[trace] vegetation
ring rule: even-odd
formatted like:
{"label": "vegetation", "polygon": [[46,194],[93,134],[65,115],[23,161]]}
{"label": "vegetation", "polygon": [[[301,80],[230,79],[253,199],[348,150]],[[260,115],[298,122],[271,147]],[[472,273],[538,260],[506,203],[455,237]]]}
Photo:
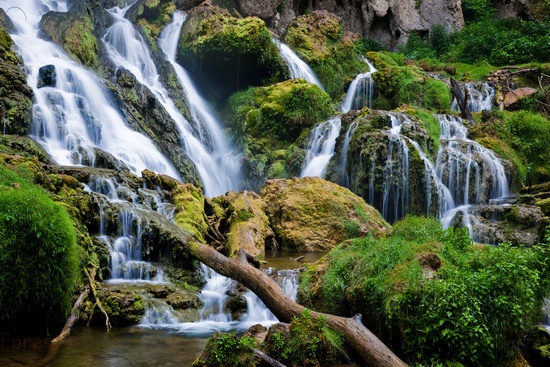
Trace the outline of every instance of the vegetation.
{"label": "vegetation", "polygon": [[43,190],[26,179],[3,167],[0,167],[0,245],[0,325],[4,328],[21,332],[36,332],[45,333],[48,328],[57,327],[58,323],[64,319],[70,309],[78,273],[78,258],[76,244],[76,233],[67,211],[61,206],[51,200]]}
{"label": "vegetation", "polygon": [[225,333],[215,332],[210,338],[201,355],[193,363],[193,367],[212,366],[245,367],[254,366],[253,357],[253,351],[257,343],[253,338],[247,337],[238,338],[234,333]]}
{"label": "vegetation", "polygon": [[505,245],[494,247],[472,245],[467,231],[459,229],[443,231],[436,219],[410,216],[395,224],[388,238],[375,240],[368,237],[345,242],[332,251],[324,260],[325,265],[310,269],[302,279],[299,298],[325,311],[345,315],[352,315],[359,312],[366,316],[369,329],[377,331],[396,352],[402,347],[402,353],[411,362],[430,364],[448,362],[459,362],[465,365],[494,365],[511,357],[524,334],[540,321],[543,298],[548,294],[550,283],[547,247],[515,248]]}

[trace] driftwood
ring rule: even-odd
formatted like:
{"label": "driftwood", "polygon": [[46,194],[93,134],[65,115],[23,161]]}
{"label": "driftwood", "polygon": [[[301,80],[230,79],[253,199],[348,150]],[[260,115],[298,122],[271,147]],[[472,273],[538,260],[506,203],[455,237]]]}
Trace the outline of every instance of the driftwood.
{"label": "driftwood", "polygon": [[[188,244],[188,251],[196,258],[219,273],[241,283],[255,293],[281,322],[290,323],[293,317],[299,317],[306,309],[288,297],[280,287],[264,272],[248,264],[246,253],[242,250],[237,258],[231,259],[219,253],[210,247],[199,243]],[[381,367],[400,367],[406,365],[370,331],[362,324],[360,316],[348,318],[311,311],[311,319],[326,318],[326,324],[331,328],[341,333],[363,360],[366,366]]]}
{"label": "driftwood", "polygon": [[278,361],[259,350],[258,349],[254,349],[253,353],[262,360],[263,363],[269,365],[267,366],[276,367],[286,367],[286,366]]}
{"label": "driftwood", "polygon": [[[103,307],[101,301],[100,301],[95,288],[95,280],[96,268],[94,267],[90,273],[87,269],[88,268],[84,268],[84,272],[87,276],[89,281],[89,285],[95,300],[94,308],[97,306],[104,315],[106,319],[106,322],[105,320],[107,330],[111,330],[111,326],[109,318],[107,313]],[[88,321],[88,325],[89,325],[92,318],[92,313],[94,312],[90,312],[90,317]]]}
{"label": "driftwood", "polygon": [[467,106],[468,94],[464,91],[461,90],[460,85],[454,78],[450,78],[451,83],[452,93],[456,99],[459,106],[461,112],[461,116],[463,119],[472,120],[472,116],[470,111],[468,110]]}

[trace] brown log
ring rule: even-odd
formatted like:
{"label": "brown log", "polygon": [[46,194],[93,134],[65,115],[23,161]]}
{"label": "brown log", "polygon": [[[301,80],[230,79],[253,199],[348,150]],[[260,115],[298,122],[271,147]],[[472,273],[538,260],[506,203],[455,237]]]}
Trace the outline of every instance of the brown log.
{"label": "brown log", "polygon": [[[200,261],[213,269],[218,273],[238,281],[255,293],[281,322],[290,323],[294,317],[300,317],[306,308],[291,300],[284,292],[266,273],[248,264],[244,250],[237,258],[231,259],[226,257],[208,246],[199,243],[189,244],[189,252]],[[371,332],[362,324],[359,317],[347,318],[311,311],[311,319],[326,318],[326,322],[329,327],[341,333],[346,341],[351,345],[364,361],[367,366],[378,367],[396,367],[407,366]]]}
{"label": "brown log", "polygon": [[458,82],[454,78],[450,78],[451,83],[452,93],[456,99],[458,104],[461,111],[461,116],[463,119],[472,120],[471,114],[467,107],[467,103],[468,95],[467,93],[463,93]]}
{"label": "brown log", "polygon": [[272,367],[286,367],[286,366],[278,361],[259,350],[258,349],[254,349],[253,353],[257,356],[266,364]]}

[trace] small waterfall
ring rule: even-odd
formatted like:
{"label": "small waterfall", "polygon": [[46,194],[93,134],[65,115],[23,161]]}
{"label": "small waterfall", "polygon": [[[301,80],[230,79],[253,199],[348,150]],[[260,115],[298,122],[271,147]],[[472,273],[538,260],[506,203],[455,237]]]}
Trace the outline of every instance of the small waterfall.
{"label": "small waterfall", "polygon": [[478,143],[467,138],[467,128],[462,124],[462,120],[458,117],[450,115],[436,115],[440,123],[441,134],[440,139],[441,143],[436,162],[436,173],[441,180],[449,190],[453,198],[454,206],[447,211],[442,219],[442,223],[445,228],[451,225],[456,219],[461,217],[461,225],[469,228],[474,241],[479,237],[475,232],[473,220],[470,216],[470,211],[473,205],[488,204],[492,201],[509,197],[509,188],[505,170],[501,162],[493,152]]}
{"label": "small waterfall", "polygon": [[[232,189],[238,189],[238,181],[236,176],[239,172],[233,159],[231,164],[227,164],[228,160],[224,159],[229,155],[229,151],[222,142],[221,132],[218,126],[216,131],[211,130],[206,134],[200,133],[206,129],[211,129],[216,123],[208,123],[209,116],[205,118],[208,114],[202,113],[197,122],[199,132],[195,131],[170,98],[167,91],[159,81],[159,75],[146,43],[142,36],[134,28],[132,23],[124,17],[131,4],[123,8],[115,7],[109,11],[115,22],[106,32],[103,40],[112,61],[119,67],[123,67],[131,72],[139,82],[149,88],[175,122],[180,132],[185,150],[189,157],[194,163],[204,185],[206,196],[218,196]],[[165,52],[170,52],[169,59],[175,64],[173,51],[168,49],[176,42],[179,35],[179,28],[176,24],[172,23],[164,34],[161,43]],[[179,68],[178,78],[182,76],[183,69]],[[193,113],[198,116],[197,112],[200,108],[195,107]],[[192,94],[194,90],[186,90],[188,94]],[[181,20],[176,17],[176,21],[184,22]]]}
{"label": "small waterfall", "polygon": [[351,178],[350,180],[351,171],[348,175],[347,166],[346,168],[347,162],[347,157],[351,140],[356,129],[358,125],[358,121],[354,121],[354,122],[350,124],[346,132],[344,139],[340,160],[340,185],[349,189],[350,188]]}
{"label": "small waterfall", "polygon": [[[488,83],[476,83],[470,82],[464,84],[464,88],[468,96],[467,107],[471,112],[479,112],[483,110],[491,110],[495,94],[495,89]],[[458,103],[455,98],[452,102],[451,109],[454,110],[459,111]]]}
{"label": "small waterfall", "polygon": [[339,136],[341,125],[341,116],[336,116],[327,121],[323,122],[313,129],[310,135],[308,143],[308,150],[300,177],[310,177],[315,176],[320,177],[324,177],[330,160],[333,156],[337,137]]}
{"label": "small waterfall", "polygon": [[[16,26],[17,32],[11,35],[24,62],[28,83],[33,89],[35,102],[33,106],[31,136],[40,143],[59,165],[94,165],[95,155],[95,147],[108,152],[126,164],[132,172],[138,175],[146,168],[178,178],[179,177],[172,165],[158,150],[151,140],[128,127],[119,112],[112,107],[116,104],[109,99],[105,89],[93,74],[67,56],[63,50],[53,43],[40,38],[40,21],[43,14],[51,10],[63,12],[67,10],[66,2],[38,1],[22,1],[8,0],[0,4],[6,11],[12,8],[19,8],[23,11],[9,12],[10,18]],[[51,80],[49,85],[38,88],[39,76],[39,69],[47,64],[56,74],[55,81]]]}
{"label": "small waterfall", "polygon": [[371,75],[378,70],[365,58],[361,57],[362,60],[367,63],[369,67],[369,71],[358,75],[352,82],[349,87],[341,107],[341,113],[347,113],[352,109],[359,110],[366,106],[366,107],[372,108],[372,99],[374,87],[374,82]]}
{"label": "small waterfall", "polygon": [[304,79],[308,82],[317,85],[320,89],[324,91],[324,88],[319,80],[311,68],[292,51],[289,46],[283,43],[278,40],[273,38],[273,42],[278,46],[281,57],[285,60],[289,68],[291,79],[295,79],[299,78]]}

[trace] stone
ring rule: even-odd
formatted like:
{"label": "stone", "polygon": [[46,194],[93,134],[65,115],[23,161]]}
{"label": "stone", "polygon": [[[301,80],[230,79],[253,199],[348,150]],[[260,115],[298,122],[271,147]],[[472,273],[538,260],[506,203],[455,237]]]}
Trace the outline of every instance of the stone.
{"label": "stone", "polygon": [[43,66],[39,69],[39,73],[37,85],[38,88],[44,87],[48,86],[55,87],[56,83],[56,76],[57,78],[55,67],[55,66],[51,64]]}
{"label": "stone", "polygon": [[270,220],[271,225],[282,248],[300,251],[328,251],[341,242],[349,238],[371,234],[375,236],[385,236],[389,226],[375,209],[365,203],[364,200],[347,189],[333,183],[317,177],[268,180],[260,193],[266,204],[266,213]]}
{"label": "stone", "polygon": [[529,97],[537,93],[537,89],[529,87],[521,87],[523,88],[518,88],[509,92],[505,96],[504,103],[504,107],[509,110],[516,109],[518,103],[521,99]]}

